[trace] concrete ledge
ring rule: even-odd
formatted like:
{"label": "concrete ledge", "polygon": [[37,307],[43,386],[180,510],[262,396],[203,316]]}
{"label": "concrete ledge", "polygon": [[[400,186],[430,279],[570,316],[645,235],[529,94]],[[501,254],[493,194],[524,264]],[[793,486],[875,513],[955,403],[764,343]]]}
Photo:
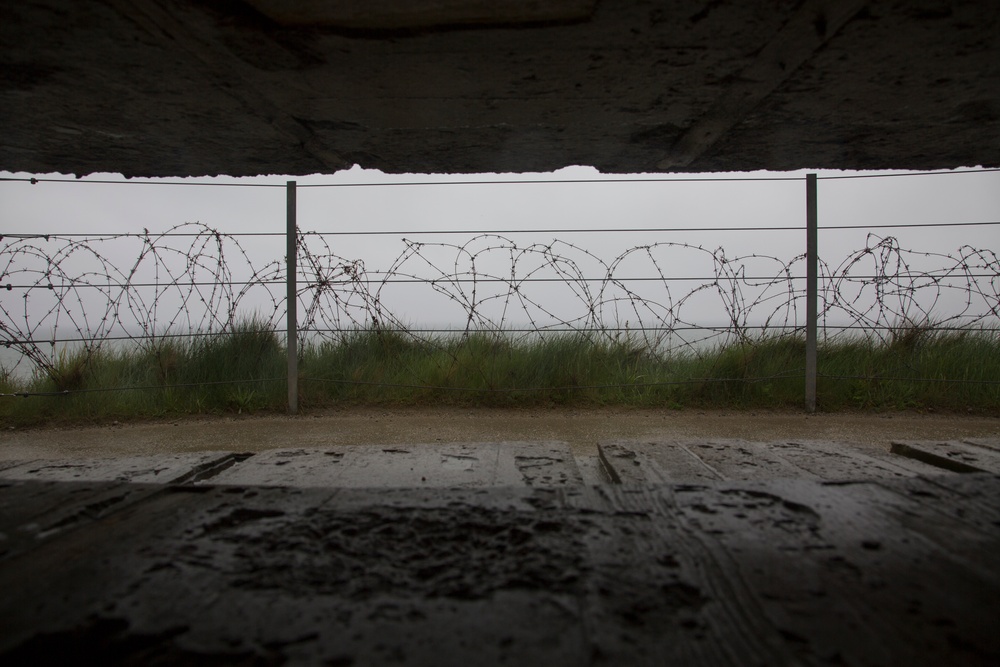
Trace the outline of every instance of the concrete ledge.
{"label": "concrete ledge", "polygon": [[920,474],[939,474],[940,469],[926,463],[905,458],[863,453],[850,447],[827,441],[792,441],[760,442],[732,439],[702,439],[678,441],[608,441],[598,444],[601,461],[613,481],[627,484],[672,483],[736,480],[799,479],[836,480],[856,480],[911,477]]}
{"label": "concrete ledge", "polygon": [[[501,665],[828,664],[987,665],[1000,658],[1000,634],[994,612],[1000,589],[995,563],[1000,543],[1000,476],[978,474],[839,482],[799,480],[554,488],[348,489],[18,481],[0,483],[0,530],[7,545],[13,536],[28,535],[0,564],[0,661],[5,664],[136,663]],[[56,507],[83,516],[99,497],[138,497],[139,501],[113,504],[48,539],[34,539],[28,508]]]}
{"label": "concrete ledge", "polygon": [[964,473],[975,472],[989,472],[1000,475],[1000,451],[998,451],[996,440],[983,439],[966,441],[893,441],[890,450],[895,454],[925,463],[948,471]]}
{"label": "concrete ledge", "polygon": [[51,481],[114,481],[140,483],[182,483],[209,477],[249,456],[230,452],[199,452],[195,453],[165,454],[130,457],[61,460],[39,460],[23,462],[10,462],[9,466],[0,469],[0,479]]}
{"label": "concrete ledge", "polygon": [[487,443],[412,444],[377,447],[370,445],[277,449],[256,454],[229,452],[206,452],[113,458],[11,462],[0,470],[0,479],[51,481],[108,481],[174,484],[201,483],[266,486],[380,488],[417,487],[562,486],[584,484],[584,477],[569,446],[562,442],[495,442]]}
{"label": "concrete ledge", "polygon": [[592,14],[596,0],[491,0],[425,0],[400,2],[396,0],[340,0],[334,3],[327,0],[248,0],[249,4],[266,16],[283,25],[304,27],[319,26],[371,30],[421,29],[480,24],[491,25],[515,25],[539,22],[559,22],[584,20]]}

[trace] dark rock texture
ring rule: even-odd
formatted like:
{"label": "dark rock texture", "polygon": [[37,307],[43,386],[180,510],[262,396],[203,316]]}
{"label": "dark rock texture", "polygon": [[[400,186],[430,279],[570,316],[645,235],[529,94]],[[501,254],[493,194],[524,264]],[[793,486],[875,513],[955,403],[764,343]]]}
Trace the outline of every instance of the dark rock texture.
{"label": "dark rock texture", "polygon": [[611,1],[558,3],[567,9],[548,17],[527,11],[546,3],[500,3],[497,16],[481,14],[491,3],[427,3],[429,13],[393,11],[393,2],[376,3],[380,15],[365,16],[362,2],[347,19],[290,21],[266,2],[166,0],[29,0],[5,4],[0,33],[0,170],[86,174],[103,170],[137,176],[239,175],[328,173],[357,164],[390,172],[529,172],[584,163],[608,172],[738,170],[816,168],[943,168],[1000,164],[1000,3],[896,0]]}

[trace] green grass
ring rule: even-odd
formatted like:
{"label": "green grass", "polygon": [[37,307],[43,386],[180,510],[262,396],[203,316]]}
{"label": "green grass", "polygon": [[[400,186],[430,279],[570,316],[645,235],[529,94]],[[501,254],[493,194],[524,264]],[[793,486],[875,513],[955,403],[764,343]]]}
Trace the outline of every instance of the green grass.
{"label": "green grass", "polygon": [[[337,341],[304,345],[300,361],[300,403],[303,411],[338,405],[436,405],[504,407],[587,406],[758,408],[802,408],[805,341],[792,337],[775,337],[694,353],[658,354],[629,341],[610,343],[606,337],[563,334],[517,343],[502,332],[420,339],[401,331],[359,330]],[[0,418],[6,424],[74,423],[198,414],[244,413],[285,410],[285,351],[280,335],[252,319],[228,334],[193,338],[161,339],[143,345],[61,355],[53,367],[24,381],[0,374],[1,393],[52,393],[56,396],[0,397]],[[820,410],[922,410],[1000,412],[1000,384],[1000,355],[1000,331],[944,332],[928,327],[908,327],[896,332],[889,343],[860,339],[833,341],[820,345],[818,394]],[[965,380],[967,384],[919,380]],[[103,391],[115,387],[137,387],[127,391]]]}
{"label": "green grass", "polygon": [[[5,373],[0,379],[2,393],[31,392],[56,394],[52,396],[6,397],[0,403],[0,417],[15,424],[33,424],[49,422],[95,422],[120,419],[228,412],[249,412],[278,406],[286,395],[284,348],[277,335],[257,322],[248,321],[227,334],[190,338],[160,338],[140,346],[104,347],[90,353],[84,350],[59,355],[54,366],[46,371],[36,371],[31,379],[19,381]],[[123,391],[104,391],[120,387],[137,389]],[[278,378],[268,383],[259,380]]]}

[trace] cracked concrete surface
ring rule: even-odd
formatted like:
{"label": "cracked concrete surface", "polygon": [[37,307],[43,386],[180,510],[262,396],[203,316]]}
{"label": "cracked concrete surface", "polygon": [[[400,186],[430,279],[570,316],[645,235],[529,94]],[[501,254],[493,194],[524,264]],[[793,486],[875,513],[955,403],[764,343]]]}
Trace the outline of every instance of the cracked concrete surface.
{"label": "cracked concrete surface", "polygon": [[[994,565],[1000,542],[1000,473],[997,418],[911,415],[823,415],[634,411],[399,411],[364,409],[293,418],[220,419],[3,432],[0,471],[0,663],[36,664],[82,660],[106,664],[366,665],[841,664],[990,665],[1000,657],[994,602],[1000,591]],[[990,471],[963,474],[889,451],[892,441]],[[519,435],[520,442],[470,442],[469,437],[485,434]],[[840,433],[839,443],[819,440],[823,433]]]}
{"label": "cracked concrete surface", "polygon": [[[133,176],[248,175],[330,173],[357,164],[390,172],[535,172],[582,164],[607,172],[931,168],[1000,164],[1000,4],[980,1],[892,0],[723,1],[687,0],[666,5],[646,0],[545,3],[432,2],[336,3],[363,22],[285,21],[273,2],[150,0],[31,0],[9,4],[0,27],[0,169],[72,173],[119,172]],[[550,21],[518,13],[556,4],[570,8]],[[402,30],[405,11],[427,10],[423,22]],[[502,9],[480,24],[475,11],[485,6]],[[288,10],[313,4],[304,1],[279,4]]]}
{"label": "cracked concrete surface", "polygon": [[[994,475],[941,475],[849,482],[782,480],[663,485],[406,489],[336,489],[211,485],[146,485],[122,482],[0,481],[2,516],[0,660],[8,664],[50,664],[78,658],[103,664],[484,664],[600,665],[605,664],[993,664],[1000,653],[993,606],[1000,587],[993,566],[1000,541],[1000,478]],[[54,507],[80,509],[54,524],[38,524]]]}

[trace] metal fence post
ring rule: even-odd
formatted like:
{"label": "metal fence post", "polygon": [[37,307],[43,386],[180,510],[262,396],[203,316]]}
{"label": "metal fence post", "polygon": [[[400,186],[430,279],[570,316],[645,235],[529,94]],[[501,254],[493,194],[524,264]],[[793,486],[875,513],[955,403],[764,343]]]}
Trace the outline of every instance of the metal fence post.
{"label": "metal fence post", "polygon": [[807,236],[806,243],[806,289],[807,293],[805,383],[805,407],[807,412],[812,413],[816,411],[817,355],[818,300],[818,225],[817,174],[807,174],[806,179]]}
{"label": "metal fence post", "polygon": [[286,304],[287,318],[286,327],[288,412],[296,415],[298,406],[297,324],[297,223],[296,200],[296,181],[288,181],[286,185],[286,281],[287,299]]}

